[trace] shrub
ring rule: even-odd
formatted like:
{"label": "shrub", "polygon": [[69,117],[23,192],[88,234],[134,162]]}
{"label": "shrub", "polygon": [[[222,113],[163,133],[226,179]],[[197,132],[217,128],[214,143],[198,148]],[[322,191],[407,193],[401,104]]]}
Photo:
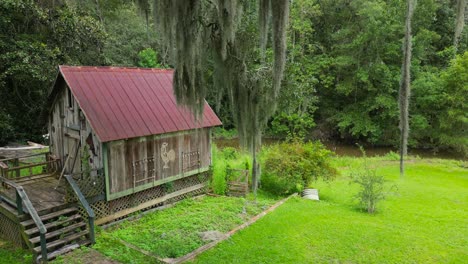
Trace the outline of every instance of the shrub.
{"label": "shrub", "polygon": [[358,192],[355,196],[358,199],[360,207],[365,210],[369,213],[374,213],[376,209],[378,202],[385,199],[384,190],[386,181],[384,176],[377,174],[376,171],[368,168],[367,167],[364,171],[356,173],[352,176],[352,182],[359,185],[360,188]]}
{"label": "shrub", "polygon": [[391,151],[384,155],[385,160],[386,159],[396,161],[400,160],[400,156],[399,153],[393,152],[395,151]]}
{"label": "shrub", "polygon": [[226,147],[222,149],[222,154],[224,159],[229,160],[233,160],[239,158],[239,153],[237,149],[232,147]]}
{"label": "shrub", "polygon": [[364,149],[360,147],[362,153],[364,161],[361,170],[351,174],[352,181],[351,182],[359,185],[359,190],[355,196],[358,201],[361,208],[369,213],[374,213],[376,209],[379,202],[385,199],[386,187],[386,180],[383,175],[377,174],[376,170],[369,167],[367,163],[367,158]]}
{"label": "shrub", "polygon": [[273,145],[265,149],[262,155],[262,165],[261,188],[274,194],[284,195],[302,191],[304,188],[309,186],[312,181],[321,178],[327,180],[331,180],[336,176],[337,172],[331,165],[330,161],[333,153],[325,148],[320,142],[310,142],[306,143],[296,142],[290,142]]}
{"label": "shrub", "polygon": [[213,137],[217,139],[233,139],[238,137],[238,131],[235,129],[229,129],[229,130],[222,127],[217,127],[213,129]]}
{"label": "shrub", "polygon": [[304,114],[301,115],[296,113],[294,114],[287,114],[282,112],[282,113],[275,115],[271,123],[271,131],[273,135],[285,138],[288,140],[301,139],[305,138],[305,137],[312,127],[313,128],[315,125],[312,115]]}
{"label": "shrub", "polygon": [[147,49],[141,50],[138,54],[138,66],[148,68],[159,68],[162,66],[158,63],[157,56],[157,52],[154,50],[150,48],[145,48]]}

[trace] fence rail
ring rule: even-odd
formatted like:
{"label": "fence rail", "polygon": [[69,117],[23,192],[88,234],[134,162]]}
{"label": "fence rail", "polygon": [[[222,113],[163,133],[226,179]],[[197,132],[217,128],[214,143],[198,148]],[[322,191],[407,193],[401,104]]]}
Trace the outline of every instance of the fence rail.
{"label": "fence rail", "polygon": [[[59,171],[60,165],[60,159],[59,159],[47,152],[43,153],[40,153],[21,156],[13,157],[15,158],[0,159],[0,176],[10,180],[14,179],[23,181],[36,176],[42,175],[46,176],[51,175]],[[39,163],[38,161],[29,163],[24,162],[25,159],[30,159],[33,158],[40,159]]]}

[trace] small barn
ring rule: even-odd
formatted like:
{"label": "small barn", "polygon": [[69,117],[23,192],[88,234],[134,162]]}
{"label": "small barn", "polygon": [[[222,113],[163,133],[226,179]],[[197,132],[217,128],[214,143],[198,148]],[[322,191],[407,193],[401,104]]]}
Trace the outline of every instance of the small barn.
{"label": "small barn", "polygon": [[[108,67],[82,67],[60,66],[59,74],[50,97],[49,127],[50,153],[63,161],[64,173],[79,176],[75,178],[85,194],[97,184],[101,190],[92,190],[102,196],[91,198],[109,203],[109,211],[101,214],[102,208],[96,208],[98,213],[97,219],[133,205],[137,207],[146,202],[146,197],[151,197],[151,190],[155,187],[178,190],[177,181],[188,181],[185,186],[191,190],[194,185],[201,183],[186,178],[200,178],[199,174],[208,171],[211,161],[211,145],[210,128],[220,125],[220,121],[208,104],[204,106],[203,118],[197,121],[189,110],[177,105],[172,88],[173,70]],[[132,195],[139,198],[133,199],[119,199]]]}
{"label": "small barn", "polygon": [[[177,105],[172,88],[173,70],[111,67],[59,66],[59,73],[48,100],[48,108],[45,115],[48,120],[50,152],[45,154],[45,161],[37,164],[48,174],[32,175],[20,177],[25,166],[11,166],[19,163],[20,157],[15,160],[0,160],[0,233],[18,244],[31,248],[38,258],[53,258],[55,253],[75,241],[80,241],[79,245],[94,242],[94,224],[101,224],[122,218],[134,212],[174,202],[187,197],[203,193],[209,180],[208,170],[211,164],[211,128],[222,124],[209,105],[205,102],[202,119],[196,120],[190,110]],[[49,223],[59,223],[63,219],[75,220],[64,227]]]}

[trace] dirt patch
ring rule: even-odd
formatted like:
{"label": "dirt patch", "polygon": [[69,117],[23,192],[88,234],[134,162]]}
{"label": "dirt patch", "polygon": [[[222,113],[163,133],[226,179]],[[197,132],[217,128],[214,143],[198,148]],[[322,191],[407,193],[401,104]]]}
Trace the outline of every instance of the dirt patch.
{"label": "dirt patch", "polygon": [[215,230],[216,231],[212,231],[200,232],[199,235],[203,241],[208,242],[210,242],[222,239],[225,237],[225,234],[224,234],[219,231]]}
{"label": "dirt patch", "polygon": [[119,262],[111,260],[106,257],[97,251],[93,249],[89,248],[83,248],[85,249],[76,250],[61,257],[60,259],[63,260],[63,263],[78,264],[119,264]]}

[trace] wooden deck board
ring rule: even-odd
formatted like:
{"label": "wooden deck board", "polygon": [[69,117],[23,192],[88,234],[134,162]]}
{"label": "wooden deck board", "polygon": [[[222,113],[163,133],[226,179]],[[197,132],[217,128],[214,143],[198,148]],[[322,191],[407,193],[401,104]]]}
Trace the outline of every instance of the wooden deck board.
{"label": "wooden deck board", "polygon": [[[63,178],[60,182],[53,176],[44,178],[21,183],[19,183],[24,189],[36,210],[38,212],[65,204],[65,181]],[[15,201],[15,191],[12,187],[6,191],[11,200]],[[57,189],[54,188],[58,185]],[[2,192],[5,193],[5,190]]]}

